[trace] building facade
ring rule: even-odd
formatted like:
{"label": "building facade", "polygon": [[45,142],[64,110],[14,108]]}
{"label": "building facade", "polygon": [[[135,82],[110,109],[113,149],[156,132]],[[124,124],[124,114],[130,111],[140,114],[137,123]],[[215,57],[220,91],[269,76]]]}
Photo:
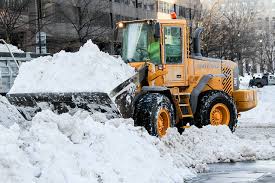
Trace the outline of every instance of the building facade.
{"label": "building facade", "polygon": [[[120,44],[114,40],[114,32],[116,28],[116,22],[123,20],[152,19],[158,18],[163,19],[170,18],[170,12],[176,12],[179,18],[185,18],[191,20],[200,15],[202,5],[199,0],[96,0],[84,1],[90,3],[84,4],[79,0],[72,1],[60,0],[31,0],[27,12],[28,18],[32,22],[22,33],[23,37],[21,42],[18,46],[22,47],[25,51],[35,52],[40,44],[38,32],[41,32],[46,35],[46,44],[44,44],[44,37],[42,47],[47,46],[47,52],[52,53],[56,52],[62,49],[69,51],[74,51],[84,42],[89,39],[91,39],[98,44],[100,48],[113,54],[117,44]],[[2,0],[6,2],[8,0]]]}

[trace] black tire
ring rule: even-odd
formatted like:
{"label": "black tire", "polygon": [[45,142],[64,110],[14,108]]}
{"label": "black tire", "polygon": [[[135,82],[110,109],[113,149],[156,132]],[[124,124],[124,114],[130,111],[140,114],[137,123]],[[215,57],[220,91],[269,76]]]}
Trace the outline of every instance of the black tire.
{"label": "black tire", "polygon": [[150,135],[156,136],[160,136],[160,134],[158,134],[158,125],[157,121],[158,115],[161,109],[164,109],[168,111],[170,116],[170,127],[174,127],[175,125],[175,115],[174,108],[169,98],[164,95],[157,93],[148,93],[139,98],[139,99],[136,103],[133,117],[135,124],[135,126],[143,126],[147,130]]}
{"label": "black tire", "polygon": [[260,83],[258,83],[257,86],[257,88],[263,88],[263,85]]}
{"label": "black tire", "polygon": [[211,124],[210,119],[210,113],[212,109],[215,105],[220,103],[223,104],[229,109],[230,115],[229,127],[232,132],[234,132],[238,121],[238,116],[236,106],[232,98],[224,92],[220,91],[209,91],[205,93],[200,97],[199,103],[196,114],[195,115],[195,122],[196,126],[200,127],[204,126],[209,125]]}

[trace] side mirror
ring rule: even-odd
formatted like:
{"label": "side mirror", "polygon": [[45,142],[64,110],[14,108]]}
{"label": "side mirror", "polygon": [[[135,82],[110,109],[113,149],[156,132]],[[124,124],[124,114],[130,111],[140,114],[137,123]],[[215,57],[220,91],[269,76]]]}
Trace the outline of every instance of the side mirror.
{"label": "side mirror", "polygon": [[160,38],[160,24],[158,23],[156,23],[154,29],[155,27],[155,31],[154,36],[156,38]]}

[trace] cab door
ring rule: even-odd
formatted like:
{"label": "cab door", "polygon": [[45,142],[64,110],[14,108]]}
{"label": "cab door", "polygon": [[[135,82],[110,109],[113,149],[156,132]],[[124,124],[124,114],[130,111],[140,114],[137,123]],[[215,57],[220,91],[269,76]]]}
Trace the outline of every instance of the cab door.
{"label": "cab door", "polygon": [[183,25],[173,24],[166,24],[162,26],[162,60],[164,66],[168,72],[164,77],[164,85],[167,86],[171,87],[176,86],[185,86],[187,85],[186,76],[186,69],[187,71],[185,64],[186,56],[185,41],[184,43],[185,37],[185,30]]}

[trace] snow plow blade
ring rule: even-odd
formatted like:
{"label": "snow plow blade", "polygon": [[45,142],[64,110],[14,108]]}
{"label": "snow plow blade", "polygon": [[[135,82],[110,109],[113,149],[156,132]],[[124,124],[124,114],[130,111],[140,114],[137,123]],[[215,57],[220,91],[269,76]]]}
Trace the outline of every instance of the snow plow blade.
{"label": "snow plow blade", "polygon": [[82,93],[42,93],[12,94],[8,94],[7,97],[10,103],[16,106],[19,111],[25,118],[29,120],[38,112],[44,109],[49,109],[59,114],[68,112],[72,112],[77,109],[82,109],[87,111],[92,112],[96,111],[109,114],[115,117],[119,116],[119,112],[107,93],[88,93],[84,92]]}
{"label": "snow plow blade", "polygon": [[109,94],[102,92],[86,92],[64,93],[23,93],[7,94],[7,98],[11,104],[16,106],[18,110],[27,120],[31,120],[35,115],[38,112],[42,110],[49,109],[59,114],[64,113],[73,113],[80,109],[88,111],[92,113],[96,111],[103,113],[105,113],[107,118],[113,118],[122,117],[127,118],[131,117],[132,113],[132,101],[133,101],[137,85],[143,81],[146,77],[147,67],[143,67],[143,68],[139,70],[137,74],[122,83],[112,90]]}

